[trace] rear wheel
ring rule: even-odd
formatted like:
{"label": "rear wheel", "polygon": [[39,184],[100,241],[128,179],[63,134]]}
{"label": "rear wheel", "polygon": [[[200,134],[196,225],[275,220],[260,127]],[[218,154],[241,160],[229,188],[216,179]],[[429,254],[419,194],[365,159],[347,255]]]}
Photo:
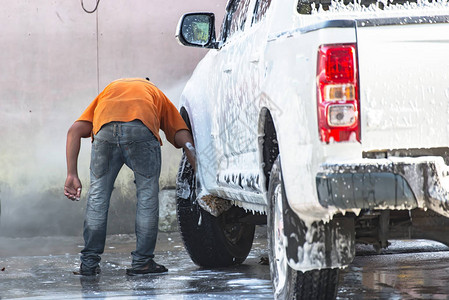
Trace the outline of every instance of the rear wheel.
{"label": "rear wheel", "polygon": [[178,222],[185,247],[191,258],[194,263],[200,266],[207,267],[223,267],[242,263],[248,255],[251,249],[254,236],[255,225],[238,221],[247,214],[243,209],[234,206],[216,218],[201,208],[196,201],[196,180],[195,175],[191,166],[187,160],[185,154],[183,154],[177,179],[177,206]]}
{"label": "rear wheel", "polygon": [[282,180],[282,173],[279,156],[273,165],[270,177],[268,195],[269,208],[268,212],[268,238],[270,269],[275,299],[335,299],[338,286],[338,269],[325,269],[302,272],[292,269],[288,264],[288,260],[286,251],[287,243],[287,238],[284,234],[284,215],[286,210],[291,210],[288,204]]}

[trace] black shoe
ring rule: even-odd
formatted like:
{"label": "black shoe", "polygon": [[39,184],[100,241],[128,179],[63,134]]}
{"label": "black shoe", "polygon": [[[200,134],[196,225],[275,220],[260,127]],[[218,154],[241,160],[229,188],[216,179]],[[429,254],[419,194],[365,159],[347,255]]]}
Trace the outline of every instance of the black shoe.
{"label": "black shoe", "polygon": [[137,269],[134,268],[126,269],[126,274],[130,276],[131,276],[154,273],[161,273],[168,272],[168,270],[165,266],[158,264],[152,260],[151,259],[149,263],[148,264],[141,268]]}
{"label": "black shoe", "polygon": [[101,270],[99,266],[97,266],[94,268],[86,268],[82,263],[79,270],[80,271],[74,271],[73,273],[74,275],[91,276],[96,276],[96,275],[100,274]]}

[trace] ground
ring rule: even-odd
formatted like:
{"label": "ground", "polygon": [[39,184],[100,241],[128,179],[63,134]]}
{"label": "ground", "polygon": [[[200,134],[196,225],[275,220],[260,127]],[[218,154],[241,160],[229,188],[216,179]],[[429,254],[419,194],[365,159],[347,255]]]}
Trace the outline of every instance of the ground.
{"label": "ground", "polygon": [[[170,269],[168,273],[130,277],[125,274],[125,269],[130,267],[131,255],[135,241],[133,235],[114,235],[108,237],[106,250],[102,260],[102,274],[96,277],[81,277],[72,274],[79,267],[79,253],[83,243],[81,237],[41,237],[17,239],[0,237],[0,299],[112,299],[246,299],[273,299],[272,293],[269,266],[260,262],[267,257],[267,245],[265,227],[258,227],[253,247],[248,258],[243,265],[212,270],[200,268],[193,264],[183,246],[179,233],[159,233],[155,260]],[[378,256],[371,247],[357,247],[357,256],[352,264],[340,273],[340,283],[337,299],[446,299],[449,294],[447,283],[449,276],[449,249],[441,244],[427,241],[393,241],[391,247]]]}

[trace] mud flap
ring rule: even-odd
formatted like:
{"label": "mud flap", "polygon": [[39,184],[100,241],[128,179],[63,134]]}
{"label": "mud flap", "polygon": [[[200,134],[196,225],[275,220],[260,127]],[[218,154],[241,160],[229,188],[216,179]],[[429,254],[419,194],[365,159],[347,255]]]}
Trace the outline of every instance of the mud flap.
{"label": "mud flap", "polygon": [[314,222],[311,226],[307,227],[305,223],[288,207],[284,212],[284,231],[287,242],[286,253],[290,267],[296,270],[304,271],[327,268],[337,268],[347,266],[353,261],[355,254],[355,233],[354,218],[350,217],[335,217],[327,223],[322,222]]}

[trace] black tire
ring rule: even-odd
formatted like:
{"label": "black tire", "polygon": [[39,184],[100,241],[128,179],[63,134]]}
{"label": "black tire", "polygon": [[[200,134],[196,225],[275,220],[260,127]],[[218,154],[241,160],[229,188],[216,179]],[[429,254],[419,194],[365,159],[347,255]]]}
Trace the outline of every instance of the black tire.
{"label": "black tire", "polygon": [[234,206],[216,218],[201,208],[196,201],[196,179],[192,168],[184,153],[183,155],[177,177],[177,210],[178,222],[183,241],[186,249],[194,263],[202,267],[224,267],[242,263],[248,255],[251,249],[254,236],[255,228],[255,224],[242,223],[237,220],[247,214],[244,210],[238,207]]}
{"label": "black tire", "polygon": [[268,210],[268,238],[270,269],[275,299],[335,299],[337,294],[338,284],[339,269],[329,269],[313,270],[305,272],[296,271],[289,266],[287,262],[285,245],[282,243],[287,239],[283,238],[283,216],[287,210],[291,210],[288,204],[282,179],[282,173],[279,156],[274,163],[271,172],[269,181],[268,198],[269,209]]}

